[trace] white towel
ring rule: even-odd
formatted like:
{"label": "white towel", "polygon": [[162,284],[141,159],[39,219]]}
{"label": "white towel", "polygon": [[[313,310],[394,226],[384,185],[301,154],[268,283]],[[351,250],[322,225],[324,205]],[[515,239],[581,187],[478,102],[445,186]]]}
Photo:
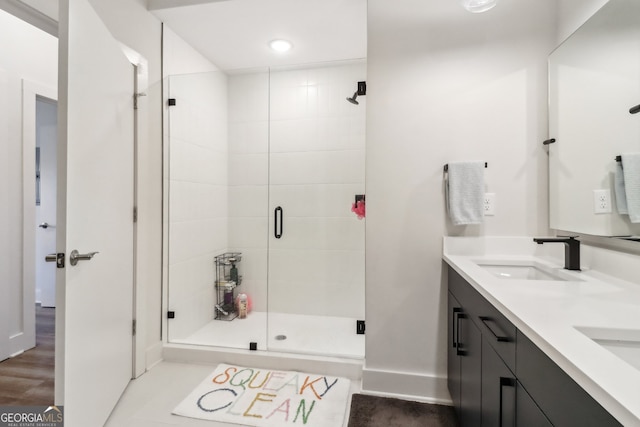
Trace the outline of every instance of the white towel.
{"label": "white towel", "polygon": [[624,175],[625,192],[626,196],[629,218],[632,223],[640,223],[640,153],[629,153],[621,155],[622,159],[622,164]]}
{"label": "white towel", "polygon": [[446,176],[445,189],[446,202],[450,219],[454,225],[460,225],[481,224],[484,218],[483,211],[484,183],[484,162],[456,162],[448,164],[448,172]]}
{"label": "white towel", "polygon": [[619,214],[628,214],[627,199],[626,200],[625,185],[622,164],[621,162],[616,162],[616,166],[614,178],[614,189],[616,200],[616,204],[617,210]]}

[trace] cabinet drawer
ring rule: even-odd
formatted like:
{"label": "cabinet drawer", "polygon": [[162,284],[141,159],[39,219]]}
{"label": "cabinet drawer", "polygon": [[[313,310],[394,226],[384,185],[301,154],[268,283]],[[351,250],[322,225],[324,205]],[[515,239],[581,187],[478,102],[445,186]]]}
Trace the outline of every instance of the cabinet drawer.
{"label": "cabinet drawer", "polygon": [[557,426],[593,427],[622,426],[613,417],[566,373],[531,341],[522,332],[518,331],[517,338],[517,365],[516,375],[519,381],[551,422]]}
{"label": "cabinet drawer", "polygon": [[449,289],[456,297],[465,310],[486,338],[486,340],[495,350],[508,367],[514,372],[516,368],[516,327],[490,303],[461,276],[449,266]]}

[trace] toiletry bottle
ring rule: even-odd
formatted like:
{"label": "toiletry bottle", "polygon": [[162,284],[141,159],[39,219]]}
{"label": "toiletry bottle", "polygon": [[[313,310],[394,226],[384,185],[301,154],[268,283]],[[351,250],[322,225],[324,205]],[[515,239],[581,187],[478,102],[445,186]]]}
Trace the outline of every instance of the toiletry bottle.
{"label": "toiletry bottle", "polygon": [[238,295],[238,312],[239,318],[243,319],[246,318],[248,310],[248,299],[246,294],[242,293]]}
{"label": "toiletry bottle", "polygon": [[232,262],[231,267],[229,273],[230,277],[230,281],[232,281],[238,284],[238,270],[235,264],[235,263]]}
{"label": "toiletry bottle", "polygon": [[231,281],[225,283],[223,298],[224,306],[229,308],[234,306],[233,305],[233,290],[235,286],[235,283]]}

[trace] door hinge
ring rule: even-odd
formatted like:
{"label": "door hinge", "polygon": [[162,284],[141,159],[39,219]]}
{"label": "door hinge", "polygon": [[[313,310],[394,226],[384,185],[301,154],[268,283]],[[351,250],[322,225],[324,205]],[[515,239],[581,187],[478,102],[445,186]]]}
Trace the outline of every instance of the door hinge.
{"label": "door hinge", "polygon": [[132,322],[132,335],[135,336],[137,331],[137,324],[136,319],[133,319]]}
{"label": "door hinge", "polygon": [[134,109],[138,109],[138,101],[139,97],[146,96],[147,96],[147,94],[143,92],[139,92],[134,94]]}
{"label": "door hinge", "polygon": [[133,222],[136,223],[138,218],[138,212],[137,207],[134,207],[133,210]]}
{"label": "door hinge", "polygon": [[356,334],[365,334],[365,321],[363,320],[357,320],[356,323]]}

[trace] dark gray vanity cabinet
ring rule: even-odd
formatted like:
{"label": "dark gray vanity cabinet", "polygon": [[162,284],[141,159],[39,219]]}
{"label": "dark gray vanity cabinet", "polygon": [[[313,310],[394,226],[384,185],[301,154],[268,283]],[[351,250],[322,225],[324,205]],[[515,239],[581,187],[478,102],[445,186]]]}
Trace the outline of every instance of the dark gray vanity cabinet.
{"label": "dark gray vanity cabinet", "polygon": [[547,418],[531,397],[523,387],[520,381],[516,381],[516,426],[547,427],[553,427],[553,425]]}
{"label": "dark gray vanity cabinet", "polygon": [[516,374],[523,386],[531,395],[553,425],[576,427],[596,427],[619,426],[623,425],[616,420],[597,402],[529,339],[518,330],[517,343],[517,367]]}
{"label": "dark gray vanity cabinet", "polygon": [[449,389],[456,408],[460,408],[458,415],[461,425],[480,425],[481,411],[481,333],[453,295],[448,293],[449,317],[448,339],[450,347],[448,354],[448,379]]}
{"label": "dark gray vanity cabinet", "polygon": [[449,388],[458,416],[459,423],[463,427],[493,426],[498,427],[515,427],[516,390],[515,385],[515,346],[516,328],[490,304],[456,272],[450,268],[449,277],[448,310],[448,356]]}
{"label": "dark gray vanity cabinet", "polygon": [[448,385],[461,427],[536,427],[557,426],[604,427],[621,425],[597,402],[509,321],[456,271],[449,267],[448,320]]}
{"label": "dark gray vanity cabinet", "polygon": [[482,420],[481,425],[484,427],[515,427],[516,395],[516,381],[515,376],[506,365],[487,341],[486,337],[483,337],[482,354],[482,389],[481,396]]}

